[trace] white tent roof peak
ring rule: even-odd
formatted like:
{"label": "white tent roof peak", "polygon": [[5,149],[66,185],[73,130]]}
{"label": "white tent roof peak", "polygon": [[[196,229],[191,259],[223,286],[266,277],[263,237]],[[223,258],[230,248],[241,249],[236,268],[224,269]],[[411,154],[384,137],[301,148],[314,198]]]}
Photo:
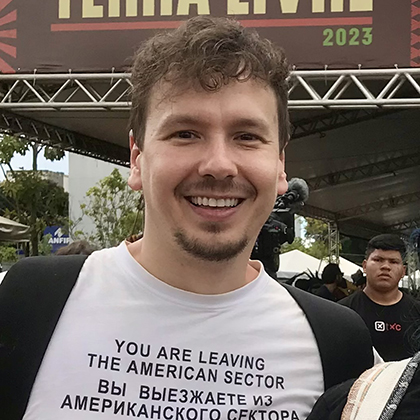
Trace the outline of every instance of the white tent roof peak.
{"label": "white tent roof peak", "polygon": [[[309,270],[314,273],[318,271],[320,275],[328,262],[327,260],[320,260],[301,251],[297,250],[293,250],[280,255],[280,266],[277,274],[281,276],[287,273],[300,273]],[[346,278],[350,280],[350,276],[362,268],[354,263],[341,257],[339,258],[339,266]]]}
{"label": "white tent roof peak", "polygon": [[305,271],[309,269],[313,272],[320,270],[321,262],[320,260],[303,252],[299,250],[294,250],[281,254],[280,255],[280,266],[279,271],[294,272],[301,272]]}

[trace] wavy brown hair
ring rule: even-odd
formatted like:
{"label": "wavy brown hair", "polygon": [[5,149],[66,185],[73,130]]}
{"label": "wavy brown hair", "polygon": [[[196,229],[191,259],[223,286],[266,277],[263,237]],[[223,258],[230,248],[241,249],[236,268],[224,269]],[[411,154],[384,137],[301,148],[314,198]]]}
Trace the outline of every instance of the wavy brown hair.
{"label": "wavy brown hair", "polygon": [[161,80],[168,82],[175,86],[190,87],[199,87],[210,92],[217,91],[233,80],[241,82],[251,79],[257,80],[271,87],[277,97],[279,129],[279,144],[282,151],[289,138],[289,118],[287,108],[287,86],[288,66],[283,50],[268,40],[260,37],[256,31],[244,28],[235,20],[226,18],[196,17],[188,20],[175,30],[159,34],[146,41],[136,53],[132,70],[132,106],[130,120],[130,125],[139,148],[143,147],[148,104],[152,88]]}

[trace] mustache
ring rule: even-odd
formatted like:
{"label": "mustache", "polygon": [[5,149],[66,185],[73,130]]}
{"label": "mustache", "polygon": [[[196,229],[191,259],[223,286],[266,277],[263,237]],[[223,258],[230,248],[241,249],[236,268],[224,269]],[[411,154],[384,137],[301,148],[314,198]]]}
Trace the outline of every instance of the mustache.
{"label": "mustache", "polygon": [[255,197],[257,194],[256,189],[250,184],[236,181],[230,178],[219,180],[209,177],[196,182],[190,183],[182,183],[176,187],[176,194],[182,196],[186,196],[194,194],[198,191],[201,193],[205,192],[209,192],[223,194],[231,193],[232,194],[247,197]]}

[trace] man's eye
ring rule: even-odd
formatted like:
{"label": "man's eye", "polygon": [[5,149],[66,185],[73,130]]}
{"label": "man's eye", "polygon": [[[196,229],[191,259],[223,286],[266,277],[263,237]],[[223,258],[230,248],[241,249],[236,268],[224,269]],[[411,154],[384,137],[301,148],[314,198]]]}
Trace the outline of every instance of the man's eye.
{"label": "man's eye", "polygon": [[249,133],[244,133],[242,134],[241,134],[237,137],[241,140],[248,141],[259,140],[260,138],[256,135]]}
{"label": "man's eye", "polygon": [[175,132],[174,137],[176,137],[184,139],[190,139],[194,137],[195,137],[193,133],[189,131],[180,131],[176,133]]}

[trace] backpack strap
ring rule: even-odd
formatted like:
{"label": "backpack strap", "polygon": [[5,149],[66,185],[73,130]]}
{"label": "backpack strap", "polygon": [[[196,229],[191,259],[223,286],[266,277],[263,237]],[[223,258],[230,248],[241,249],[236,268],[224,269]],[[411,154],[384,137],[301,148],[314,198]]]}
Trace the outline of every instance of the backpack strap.
{"label": "backpack strap", "polygon": [[325,390],[351,378],[356,378],[373,365],[373,349],[370,334],[365,324],[358,314],[347,308],[291,286],[282,284],[296,301],[304,312],[314,333],[320,354],[323,372]]}
{"label": "backpack strap", "polygon": [[34,382],[49,342],[68,298],[75,284],[86,257],[81,255],[70,256],[32,257],[23,259],[11,267],[0,286],[0,407],[1,417],[10,420],[20,420],[23,416],[26,409]]}

